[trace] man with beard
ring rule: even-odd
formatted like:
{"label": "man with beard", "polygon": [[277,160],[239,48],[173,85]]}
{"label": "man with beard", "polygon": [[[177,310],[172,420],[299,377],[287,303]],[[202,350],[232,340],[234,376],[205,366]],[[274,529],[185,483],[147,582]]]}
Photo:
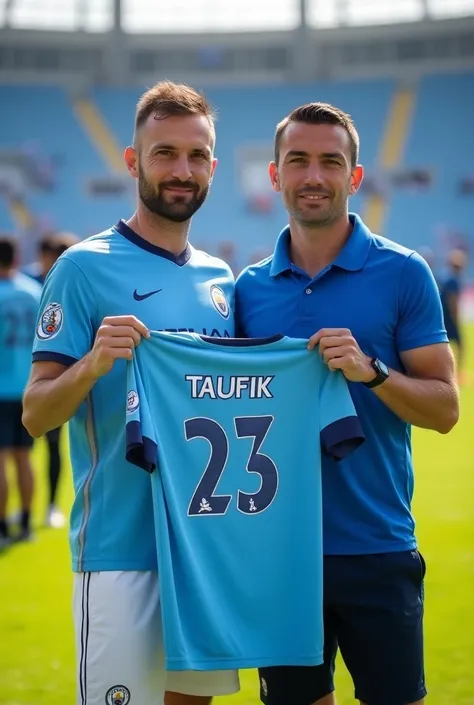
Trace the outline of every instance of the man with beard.
{"label": "man with beard", "polygon": [[77,653],[78,704],[85,705],[121,704],[161,705],[166,688],[166,705],[205,705],[216,695],[238,691],[238,676],[234,671],[165,673],[164,666],[152,500],[149,477],[124,461],[125,437],[124,399],[126,386],[126,362],[149,330],[185,330],[230,338],[233,334],[233,277],[227,264],[192,247],[187,240],[192,217],[206,199],[216,165],[214,154],[215,133],[212,111],[204,96],[187,86],[162,81],[145,93],[137,104],[133,145],[125,150],[125,164],[138,185],[137,209],[128,221],[120,220],[115,226],[68,249],[55,264],[44,287],[37,325],[31,376],[25,396],[23,422],[34,438],[69,421],[75,496],[71,519],[70,539],[74,577],[74,613]]}
{"label": "man with beard", "polygon": [[313,667],[260,668],[261,699],[267,705],[334,705],[334,668],[338,647],[353,679],[356,698],[365,705],[404,705],[423,702],[426,693],[423,660],[423,582],[426,564],[417,549],[412,512],[413,474],[410,439],[411,425],[446,433],[456,424],[459,412],[452,353],[449,348],[436,284],[427,263],[416,253],[371,232],[357,215],[348,213],[348,199],[360,186],[364,171],[358,163],[359,137],[350,116],[330,105],[315,102],[296,109],[276,127],[275,160],[269,167],[273,189],[281,193],[290,224],[280,233],[273,256],[243,271],[236,283],[236,314],[241,333],[249,338],[282,334],[309,339],[308,349],[317,348],[330,370],[343,370],[366,438],[364,446],[338,464],[323,455],[324,631],[324,664]]}

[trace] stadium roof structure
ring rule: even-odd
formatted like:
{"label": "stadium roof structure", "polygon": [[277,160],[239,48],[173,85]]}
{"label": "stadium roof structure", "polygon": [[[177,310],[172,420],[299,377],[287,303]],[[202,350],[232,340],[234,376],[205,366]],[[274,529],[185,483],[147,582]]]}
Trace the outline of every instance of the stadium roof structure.
{"label": "stadium roof structure", "polygon": [[223,32],[282,31],[292,29],[304,23],[313,28],[331,28],[350,26],[386,25],[430,19],[444,19],[474,15],[474,0],[398,0],[391,2],[384,0],[277,0],[183,0],[84,0],[0,0],[0,27],[14,29],[60,31],[106,32],[116,27],[129,34]]}

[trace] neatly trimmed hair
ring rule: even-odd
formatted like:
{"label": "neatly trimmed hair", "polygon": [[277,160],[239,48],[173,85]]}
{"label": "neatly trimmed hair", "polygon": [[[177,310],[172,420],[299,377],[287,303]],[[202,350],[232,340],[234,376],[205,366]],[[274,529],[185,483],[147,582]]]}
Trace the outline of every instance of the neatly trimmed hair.
{"label": "neatly trimmed hair", "polygon": [[299,107],[294,110],[277,125],[274,143],[274,155],[275,161],[278,165],[281,139],[283,134],[290,123],[302,123],[318,125],[322,124],[339,125],[345,129],[349,136],[351,145],[351,165],[353,169],[357,165],[359,157],[359,137],[353,121],[350,115],[339,109],[329,104],[317,102],[313,102]]}
{"label": "neatly trimmed hair", "polygon": [[138,132],[152,113],[157,121],[171,116],[194,115],[200,115],[206,117],[213,131],[215,118],[214,112],[204,95],[186,84],[177,84],[170,81],[162,81],[157,83],[143,94],[138,101],[135,114],[134,143]]}

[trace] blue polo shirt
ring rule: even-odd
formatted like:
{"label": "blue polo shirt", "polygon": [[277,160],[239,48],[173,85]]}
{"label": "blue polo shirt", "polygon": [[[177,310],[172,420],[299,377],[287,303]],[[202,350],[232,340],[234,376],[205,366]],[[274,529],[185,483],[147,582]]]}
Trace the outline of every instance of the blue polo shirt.
{"label": "blue polo shirt", "polygon": [[[292,337],[307,338],[324,327],[350,329],[361,348],[368,355],[379,358],[391,368],[403,372],[400,352],[447,341],[438,289],[428,265],[417,253],[385,238],[372,234],[356,214],[349,215],[353,228],[350,238],[334,262],[312,279],[289,260],[290,231],[288,226],[280,233],[273,256],[243,270],[236,283],[236,312],[239,334],[245,337],[264,337],[279,333]],[[414,480],[413,475],[410,426],[389,410],[370,389],[359,383],[349,383],[351,394],[367,441],[349,457],[337,463],[329,457],[323,458],[323,509],[324,551],[326,555],[365,554],[410,550],[416,547],[415,526],[411,510]]]}

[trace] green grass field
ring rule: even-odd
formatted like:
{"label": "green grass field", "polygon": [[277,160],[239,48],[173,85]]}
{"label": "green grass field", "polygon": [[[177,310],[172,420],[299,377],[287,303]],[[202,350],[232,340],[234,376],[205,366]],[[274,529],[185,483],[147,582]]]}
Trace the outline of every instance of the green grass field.
{"label": "green grass field", "polygon": [[[416,430],[414,436],[416,481],[415,508],[420,546],[428,564],[426,583],[426,654],[429,701],[432,705],[474,705],[474,327],[470,327],[468,344],[471,384],[462,388],[462,414],[460,423],[449,436]],[[71,705],[75,704],[74,661],[71,610],[71,578],[66,531],[39,529],[35,543],[15,546],[0,556],[0,705]],[[258,702],[255,672],[242,673],[242,691],[238,696],[215,699],[219,705],[254,705]],[[39,525],[44,513],[44,490],[43,447],[40,441],[34,451],[38,490],[35,502],[35,514]],[[339,705],[354,703],[350,681],[341,662],[337,674]],[[62,506],[67,512],[71,497],[70,473],[65,472],[61,489]]]}

